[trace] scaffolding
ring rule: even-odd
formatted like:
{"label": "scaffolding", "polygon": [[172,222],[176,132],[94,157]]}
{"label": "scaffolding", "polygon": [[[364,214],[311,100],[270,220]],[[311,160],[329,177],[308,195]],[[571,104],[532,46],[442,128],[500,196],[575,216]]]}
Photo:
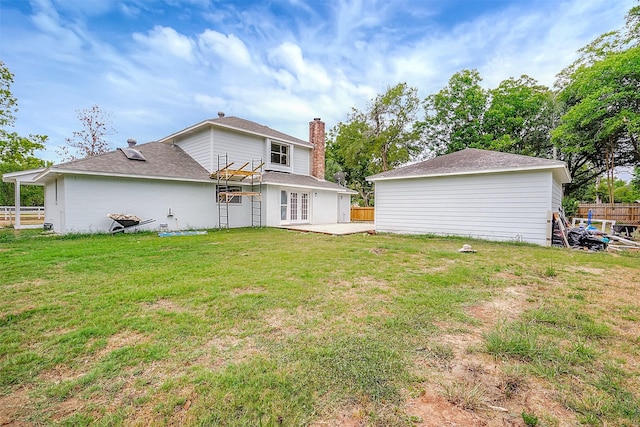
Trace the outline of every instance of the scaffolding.
{"label": "scaffolding", "polygon": [[[211,178],[217,180],[216,195],[218,207],[219,228],[229,228],[229,203],[233,204],[236,198],[246,197],[250,198],[251,204],[251,227],[262,227],[262,170],[265,163],[261,160],[252,160],[244,164],[238,168],[231,168],[236,163],[228,161],[228,154],[224,155],[218,155],[218,169],[211,174]],[[250,180],[250,191],[243,191],[241,185],[245,183]],[[231,188],[234,183],[240,184],[240,190]],[[245,169],[250,165],[250,169]]]}

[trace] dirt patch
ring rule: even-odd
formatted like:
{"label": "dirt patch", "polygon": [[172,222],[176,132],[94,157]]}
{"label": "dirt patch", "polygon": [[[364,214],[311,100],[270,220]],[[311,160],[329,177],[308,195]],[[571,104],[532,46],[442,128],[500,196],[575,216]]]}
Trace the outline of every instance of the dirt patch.
{"label": "dirt patch", "polygon": [[422,266],[421,272],[426,273],[439,273],[444,272],[448,270],[456,264],[456,260],[452,260],[438,260],[436,264]]}
{"label": "dirt patch", "polygon": [[363,276],[350,281],[342,281],[328,284],[329,294],[331,299],[342,305],[346,304],[347,310],[341,313],[335,313],[331,320],[345,322],[351,322],[371,314],[371,306],[376,303],[380,306],[376,313],[383,316],[387,313],[384,306],[397,292],[385,281],[367,276]]}
{"label": "dirt patch", "polygon": [[289,336],[298,334],[302,332],[306,323],[314,320],[322,318],[322,313],[317,311],[310,310],[306,310],[298,306],[295,312],[291,313],[286,310],[279,308],[271,311],[263,317],[263,320],[270,329],[271,327],[271,335],[276,339],[283,339]]}
{"label": "dirt patch", "polygon": [[30,411],[29,408],[33,406],[30,396],[31,389],[27,387],[21,387],[11,392],[11,394],[5,395],[0,395],[0,426],[25,426],[31,425],[18,420],[22,419],[26,419]]}
{"label": "dirt patch", "polygon": [[[126,347],[148,342],[150,338],[137,332],[129,331],[125,330],[117,333],[109,337],[106,346],[95,354],[94,358],[99,359],[107,355],[116,350]],[[86,359],[85,364],[92,360]]]}
{"label": "dirt patch", "polygon": [[489,427],[524,426],[522,411],[533,413],[561,426],[575,425],[575,415],[554,400],[555,394],[542,382],[532,381],[520,375],[506,371],[503,362],[477,350],[483,343],[483,334],[493,329],[501,322],[515,320],[528,307],[529,289],[525,286],[505,288],[498,297],[469,307],[464,311],[478,323],[461,330],[446,324],[438,325],[443,329],[451,331],[438,336],[423,348],[417,349],[414,359],[416,368],[424,371],[419,373],[429,379],[421,386],[422,393],[419,397],[408,399],[404,409],[416,422],[417,426],[484,426]]}
{"label": "dirt patch", "polygon": [[237,296],[249,294],[261,294],[265,292],[265,288],[253,287],[244,287],[240,288],[236,288],[230,291],[230,295],[235,296]]}
{"label": "dirt patch", "polygon": [[36,287],[47,285],[49,282],[43,279],[37,279],[23,282],[18,282],[16,283],[3,285],[5,289],[28,289],[30,290]]}
{"label": "dirt patch", "polygon": [[506,288],[502,291],[503,295],[497,298],[470,307],[465,311],[468,315],[481,321],[481,329],[485,331],[494,327],[498,322],[515,320],[524,310],[526,305],[526,300],[528,297],[526,287],[510,287]]}
{"label": "dirt patch", "polygon": [[[96,361],[106,356],[112,352],[126,346],[133,345],[148,341],[148,337],[138,333],[127,331],[122,331],[108,338],[107,345],[94,354],[85,356],[80,364],[74,367],[59,364],[50,369],[41,372],[39,376],[43,381],[55,384],[59,384],[64,381],[68,381],[77,379],[88,373],[94,365]],[[87,344],[89,347],[94,344],[94,339]]]}
{"label": "dirt patch", "polygon": [[437,392],[428,390],[422,396],[409,400],[406,405],[407,412],[417,421],[414,425],[425,426],[423,427],[466,426],[472,427],[479,426],[488,426],[487,422],[478,415],[460,408],[460,407],[450,403],[447,399]]}
{"label": "dirt patch", "polygon": [[604,269],[584,266],[579,266],[572,270],[578,273],[584,273],[588,275],[602,275],[605,271]]}
{"label": "dirt patch", "polygon": [[264,353],[256,343],[253,338],[247,337],[242,338],[231,335],[227,336],[218,336],[211,339],[202,346],[203,352],[204,353],[191,362],[186,365],[191,366],[201,366],[213,370],[217,370],[231,363],[241,363]]}
{"label": "dirt patch", "polygon": [[59,364],[51,369],[41,372],[39,376],[42,380],[51,383],[55,384],[59,384],[64,381],[67,381],[76,379],[88,372],[88,369],[79,370],[73,369],[66,365],[61,365]]}
{"label": "dirt patch", "polygon": [[155,310],[162,310],[172,312],[182,312],[186,310],[176,304],[172,301],[168,299],[160,299],[152,303],[144,303],[149,308]]}

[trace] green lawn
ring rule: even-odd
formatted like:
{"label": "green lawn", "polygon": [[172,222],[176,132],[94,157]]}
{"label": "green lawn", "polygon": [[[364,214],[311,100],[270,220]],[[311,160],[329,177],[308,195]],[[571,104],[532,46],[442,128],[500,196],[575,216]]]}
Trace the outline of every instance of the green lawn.
{"label": "green lawn", "polygon": [[[238,229],[201,235],[162,238],[148,233],[59,237],[28,231],[0,230],[0,424],[127,425],[315,426],[332,425],[438,425],[434,409],[460,425],[575,425],[640,426],[640,253],[592,253],[451,238],[380,235],[325,236],[274,229]],[[479,252],[465,255],[456,250],[468,242]]]}

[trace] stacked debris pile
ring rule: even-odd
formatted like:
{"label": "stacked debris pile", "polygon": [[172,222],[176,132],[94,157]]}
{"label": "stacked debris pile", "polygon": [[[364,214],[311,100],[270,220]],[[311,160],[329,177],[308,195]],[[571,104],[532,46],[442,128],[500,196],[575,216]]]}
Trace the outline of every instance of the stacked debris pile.
{"label": "stacked debris pile", "polygon": [[577,227],[567,229],[567,239],[569,243],[569,246],[575,249],[584,249],[592,251],[602,251],[606,250],[610,239],[601,232],[585,228]]}
{"label": "stacked debris pile", "polygon": [[553,222],[552,245],[593,252],[598,251],[640,250],[640,242],[636,242],[632,240],[623,238],[613,233],[613,228],[611,233],[607,233],[596,228],[589,223],[570,227],[563,214],[553,214]]}

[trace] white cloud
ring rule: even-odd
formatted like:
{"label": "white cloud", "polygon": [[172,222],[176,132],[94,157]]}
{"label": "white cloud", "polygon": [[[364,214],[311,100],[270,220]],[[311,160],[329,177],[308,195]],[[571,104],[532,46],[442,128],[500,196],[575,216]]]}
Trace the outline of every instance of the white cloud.
{"label": "white cloud", "polygon": [[132,36],[134,40],[154,53],[161,55],[168,53],[175,57],[181,58],[189,62],[194,62],[193,50],[194,46],[193,41],[188,37],[179,33],[172,28],[156,25],[147,35],[135,32]]}
{"label": "white cloud", "polygon": [[325,69],[317,63],[303,59],[302,49],[298,45],[289,42],[285,42],[269,52],[268,57],[272,65],[284,69],[296,78],[300,89],[304,90],[308,89],[325,90],[331,86],[332,82]]}
{"label": "white cloud", "polygon": [[196,93],[194,96],[194,100],[197,105],[201,106],[203,110],[208,111],[222,111],[221,108],[227,104],[227,100],[223,98],[215,96],[212,96],[200,93]]}
{"label": "white cloud", "polygon": [[[441,89],[455,71],[465,68],[478,68],[488,88],[509,77],[527,74],[546,85],[552,84],[555,74],[574,60],[575,51],[603,32],[621,27],[625,11],[636,4],[636,0],[609,1],[605,0],[511,1],[499,7],[491,0],[492,7],[466,19],[457,14],[454,27],[435,8],[445,6],[417,0],[312,2],[308,0],[290,0],[269,5],[263,2],[183,2],[176,0],[155,3],[153,8],[142,0],[122,2],[99,0],[94,11],[88,1],[74,11],[73,2],[38,0],[32,4],[33,14],[0,1],[2,17],[0,56],[16,74],[15,92],[20,103],[17,132],[49,134],[52,148],[79,127],[74,110],[97,104],[105,110],[112,111],[119,138],[133,137],[142,142],[162,137],[222,111],[258,122],[305,139],[309,119],[322,116],[329,128],[347,117],[352,107],[365,108],[368,101],[390,86],[402,81],[418,88],[422,98]],[[112,27],[102,25],[112,18]]]}
{"label": "white cloud", "polygon": [[233,34],[226,35],[213,30],[207,29],[198,37],[198,44],[202,53],[212,52],[225,61],[238,66],[249,66],[251,62],[250,55],[245,43]]}

